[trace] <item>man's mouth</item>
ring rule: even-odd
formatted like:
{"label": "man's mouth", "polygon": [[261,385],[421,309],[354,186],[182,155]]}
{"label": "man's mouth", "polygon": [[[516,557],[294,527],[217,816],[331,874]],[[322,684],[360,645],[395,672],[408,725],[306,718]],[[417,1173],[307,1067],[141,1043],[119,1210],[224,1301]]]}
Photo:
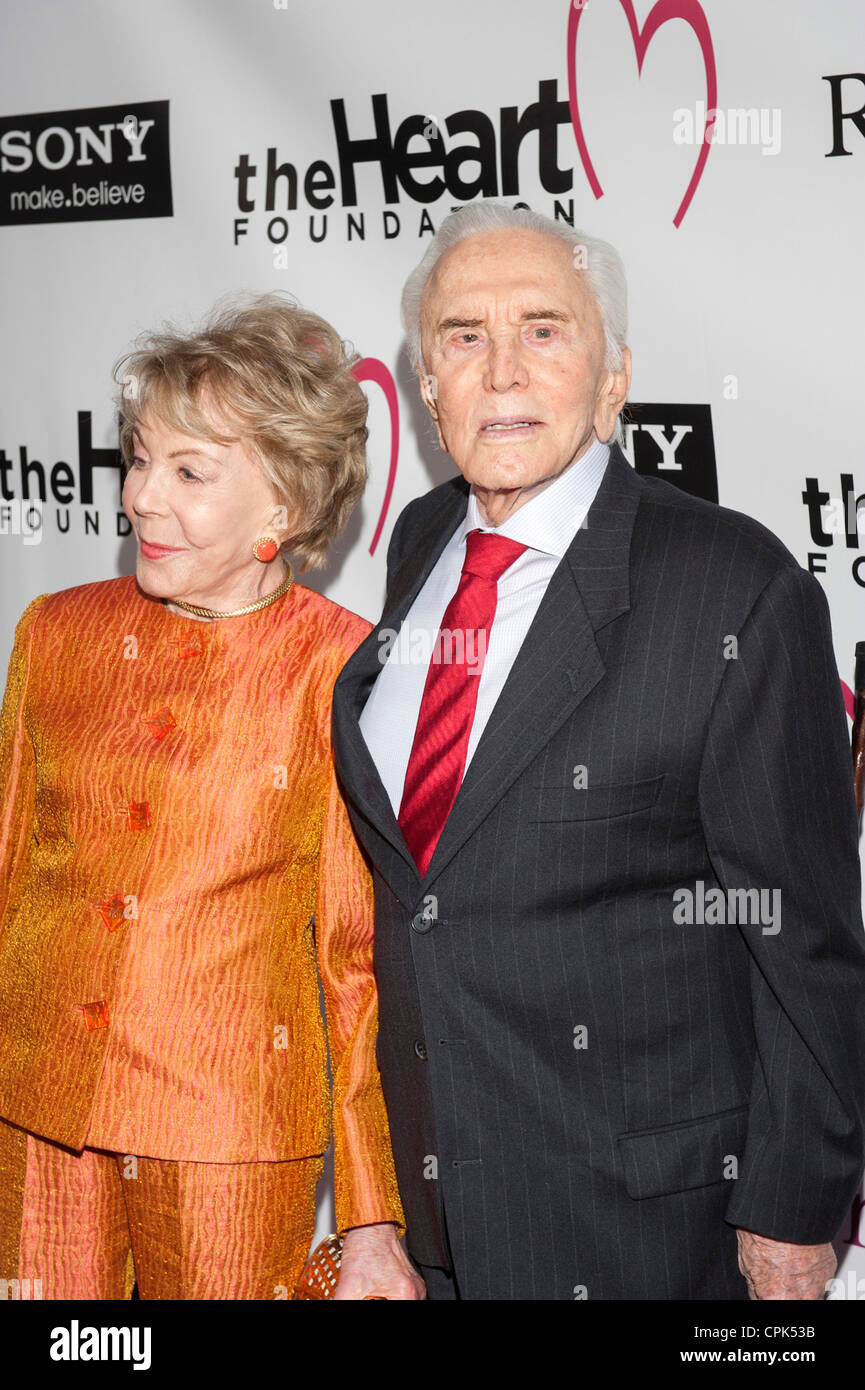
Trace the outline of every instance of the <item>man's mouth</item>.
{"label": "man's mouth", "polygon": [[540,426],[542,422],[529,418],[508,417],[485,421],[480,428],[480,433],[490,435],[494,434],[498,435],[511,434],[521,431],[532,430]]}

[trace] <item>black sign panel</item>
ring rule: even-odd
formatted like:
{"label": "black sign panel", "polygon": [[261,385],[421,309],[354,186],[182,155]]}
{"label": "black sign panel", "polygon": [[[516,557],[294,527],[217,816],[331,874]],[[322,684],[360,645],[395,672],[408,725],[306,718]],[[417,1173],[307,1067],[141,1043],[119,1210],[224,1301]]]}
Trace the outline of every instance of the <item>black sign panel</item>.
{"label": "black sign panel", "polygon": [[626,440],[625,450],[637,473],[673,483],[687,493],[718,503],[717,473],[710,405],[697,404],[629,403],[623,417]]}
{"label": "black sign panel", "polygon": [[0,225],[172,216],[173,212],[170,169],[168,100],[6,117],[0,117]]}

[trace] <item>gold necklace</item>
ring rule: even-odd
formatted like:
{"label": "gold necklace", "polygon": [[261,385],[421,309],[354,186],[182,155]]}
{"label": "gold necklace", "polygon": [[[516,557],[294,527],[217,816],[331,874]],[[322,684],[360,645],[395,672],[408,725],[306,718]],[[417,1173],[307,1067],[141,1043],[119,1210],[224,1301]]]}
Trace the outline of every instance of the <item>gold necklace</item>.
{"label": "gold necklace", "polygon": [[211,620],[230,618],[246,615],[261,610],[274,602],[288,590],[293,582],[294,575],[290,562],[286,561],[286,574],[284,579],[275,591],[250,604],[230,612],[220,612],[204,607],[197,606],[178,599],[169,600],[173,605],[198,617]]}

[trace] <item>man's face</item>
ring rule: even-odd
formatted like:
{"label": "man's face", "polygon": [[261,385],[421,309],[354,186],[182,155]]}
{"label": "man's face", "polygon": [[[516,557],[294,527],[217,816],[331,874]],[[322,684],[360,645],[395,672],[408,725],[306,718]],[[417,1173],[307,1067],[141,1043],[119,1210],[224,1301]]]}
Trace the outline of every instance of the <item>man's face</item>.
{"label": "man's face", "polygon": [[486,490],[499,519],[548,484],[589,448],[594,439],[608,440],[625,399],[630,379],[628,352],[624,369],[616,374],[603,368],[605,345],[599,312],[582,270],[575,269],[571,248],[555,237],[534,231],[503,229],[469,236],[440,259],[424,293],[421,318],[423,356],[428,376],[420,378],[424,398],[437,426],[440,443],[480,494]]}

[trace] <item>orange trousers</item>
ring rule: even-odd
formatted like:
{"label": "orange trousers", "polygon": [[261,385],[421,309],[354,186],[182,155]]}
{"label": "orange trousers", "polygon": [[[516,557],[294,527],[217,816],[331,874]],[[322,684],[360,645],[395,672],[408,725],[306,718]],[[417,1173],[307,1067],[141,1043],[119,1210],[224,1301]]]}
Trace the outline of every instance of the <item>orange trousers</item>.
{"label": "orange trousers", "polygon": [[85,1148],[79,1152],[37,1137],[0,1119],[0,1281],[29,1280],[29,1296],[52,1300],[129,1300],[135,1281],[142,1300],[256,1300],[290,1298],[310,1247],[315,1223],[315,1190],[323,1170],[323,1155],[281,1162],[214,1164],[160,1160]]}

